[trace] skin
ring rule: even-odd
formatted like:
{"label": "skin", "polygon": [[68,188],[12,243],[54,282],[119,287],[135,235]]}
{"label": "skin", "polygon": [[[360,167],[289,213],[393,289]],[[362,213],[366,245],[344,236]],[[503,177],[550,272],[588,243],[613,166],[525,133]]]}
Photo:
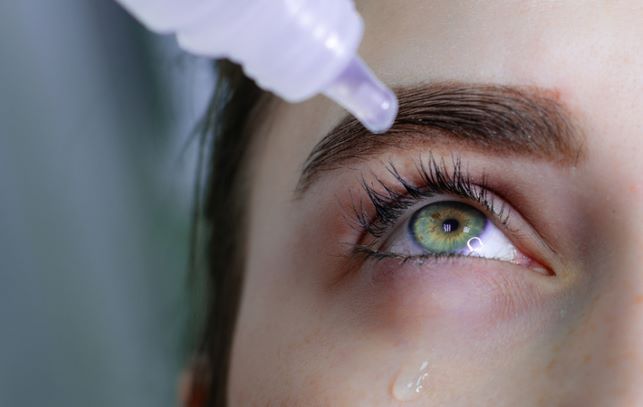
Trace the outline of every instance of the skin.
{"label": "skin", "polygon": [[[584,135],[584,158],[574,165],[562,165],[528,157],[509,158],[451,145],[421,145],[391,151],[322,175],[299,200],[293,197],[303,163],[315,144],[344,117],[342,111],[322,97],[297,105],[274,103],[259,126],[249,165],[249,210],[244,291],[234,340],[228,393],[230,405],[341,405],[560,406],[595,405],[628,406],[643,404],[643,130],[643,56],[639,45],[643,34],[643,7],[639,1],[419,1],[391,2],[370,0],[357,3],[367,26],[360,53],[382,80],[393,87],[447,81],[542,87],[568,108]],[[384,163],[391,161],[409,173],[420,155],[448,156],[456,150],[476,178],[484,171],[515,212],[516,225],[526,236],[518,245],[521,251],[556,274],[548,277],[520,265],[472,258],[449,262],[402,266],[394,262],[359,262],[346,255],[346,243],[357,243],[359,235],[351,222],[350,199],[365,199],[359,178],[376,174],[386,178]],[[425,359],[429,363],[421,394],[415,401],[399,401],[393,395],[398,375],[414,376]],[[551,250],[538,243],[540,234]]]}

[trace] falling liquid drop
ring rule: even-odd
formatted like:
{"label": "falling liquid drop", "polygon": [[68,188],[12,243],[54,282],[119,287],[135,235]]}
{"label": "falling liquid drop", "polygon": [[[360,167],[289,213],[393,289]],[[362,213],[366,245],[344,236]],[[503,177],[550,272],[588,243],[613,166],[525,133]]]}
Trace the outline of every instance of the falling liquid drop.
{"label": "falling liquid drop", "polygon": [[428,361],[424,360],[419,366],[415,365],[404,368],[401,369],[393,385],[392,391],[395,398],[400,401],[413,401],[420,397],[420,396],[425,389],[425,381],[428,376]]}

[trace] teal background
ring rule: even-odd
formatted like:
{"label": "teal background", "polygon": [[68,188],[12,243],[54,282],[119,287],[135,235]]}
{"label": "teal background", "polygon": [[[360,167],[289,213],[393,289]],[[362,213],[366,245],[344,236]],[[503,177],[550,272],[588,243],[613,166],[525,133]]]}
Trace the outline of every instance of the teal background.
{"label": "teal background", "polygon": [[172,38],[156,36],[143,30],[111,0],[0,1],[0,406],[171,406],[176,404],[176,381],[189,344],[190,294],[187,285],[188,243],[197,143],[188,143],[191,130],[202,113],[214,85],[209,62],[179,53]]}

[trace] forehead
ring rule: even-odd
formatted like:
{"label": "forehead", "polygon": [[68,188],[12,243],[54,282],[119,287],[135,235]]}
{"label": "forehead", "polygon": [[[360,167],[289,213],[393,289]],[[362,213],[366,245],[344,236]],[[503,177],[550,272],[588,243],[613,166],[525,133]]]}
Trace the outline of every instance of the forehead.
{"label": "forehead", "polygon": [[459,80],[463,81],[532,84],[540,86],[562,86],[566,84],[579,84],[600,76],[601,83],[618,80],[617,76],[627,68],[642,67],[643,53],[638,52],[640,40],[643,36],[643,1],[549,1],[407,0],[403,2],[380,0],[357,1],[358,8],[366,23],[366,31],[360,52],[373,65],[386,82],[409,83],[421,81]]}
{"label": "forehead", "polygon": [[622,147],[611,155],[601,154],[608,161],[618,155],[622,161],[636,161],[642,147],[640,118],[643,113],[643,54],[640,50],[640,42],[643,37],[643,2],[636,0],[613,1],[587,0],[548,1],[512,0],[481,1],[477,0],[407,0],[403,2],[382,0],[358,0],[356,4],[365,21],[365,35],[359,52],[384,81],[392,85],[402,85],[446,81],[534,86],[550,90],[574,113],[587,131],[589,150],[606,151],[618,140]]}

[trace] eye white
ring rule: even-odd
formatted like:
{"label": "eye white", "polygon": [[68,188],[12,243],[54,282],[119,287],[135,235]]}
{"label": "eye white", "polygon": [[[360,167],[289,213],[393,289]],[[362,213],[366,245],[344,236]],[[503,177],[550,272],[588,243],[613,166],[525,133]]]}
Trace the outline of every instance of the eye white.
{"label": "eye white", "polygon": [[471,238],[467,243],[467,247],[457,253],[467,256],[474,256],[513,262],[517,260],[518,256],[518,250],[498,227],[490,221],[487,221],[484,230],[479,236]]}

